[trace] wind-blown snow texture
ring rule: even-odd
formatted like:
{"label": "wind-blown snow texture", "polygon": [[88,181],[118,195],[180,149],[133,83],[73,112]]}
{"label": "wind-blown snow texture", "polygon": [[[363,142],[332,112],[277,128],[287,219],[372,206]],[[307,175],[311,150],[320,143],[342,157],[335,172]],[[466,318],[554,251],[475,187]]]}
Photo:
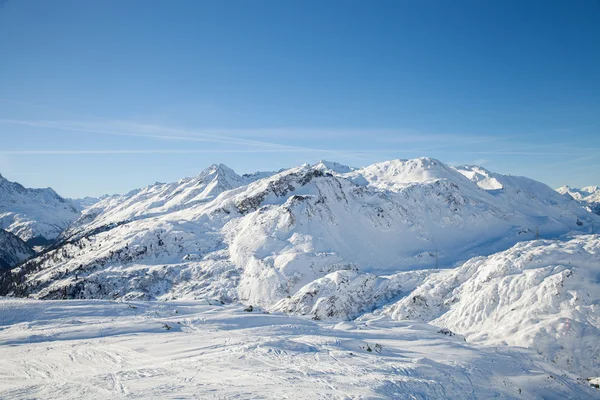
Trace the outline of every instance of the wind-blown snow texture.
{"label": "wind-blown snow texture", "polygon": [[393,321],[384,317],[365,322],[327,322],[280,314],[265,314],[258,310],[244,312],[242,306],[203,301],[171,302],[47,301],[0,300],[0,399],[44,399],[189,398],[212,399],[468,399],[482,398],[521,399],[591,399],[599,393],[584,380],[578,381],[539,358],[534,351],[521,348],[489,347],[468,343],[461,337],[423,323]]}
{"label": "wind-blown snow texture", "polygon": [[55,239],[75,220],[79,217],[79,212],[73,204],[60,196],[51,188],[41,189],[28,189],[15,182],[10,182],[0,175],[0,228],[10,232],[33,245],[50,243]]}
{"label": "wind-blown snow texture", "polygon": [[568,241],[551,241],[543,240],[520,243],[508,250],[486,257],[473,258],[457,268],[430,275],[413,291],[396,303],[385,308],[384,313],[398,320],[418,320],[455,331],[465,335],[469,341],[481,341],[487,344],[504,344],[534,348],[547,359],[567,370],[583,375],[600,376],[600,235],[576,237]]}

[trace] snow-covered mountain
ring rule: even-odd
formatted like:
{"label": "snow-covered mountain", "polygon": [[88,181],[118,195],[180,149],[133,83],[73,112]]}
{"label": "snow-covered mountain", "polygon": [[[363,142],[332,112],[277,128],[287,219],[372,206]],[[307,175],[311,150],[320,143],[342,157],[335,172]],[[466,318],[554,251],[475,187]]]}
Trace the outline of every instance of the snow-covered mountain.
{"label": "snow-covered mountain", "polygon": [[591,186],[580,188],[573,188],[566,185],[557,189],[558,192],[562,194],[568,194],[576,200],[590,202],[600,202],[600,187],[596,186]]}
{"label": "snow-covered mountain", "polygon": [[75,207],[75,208],[81,212],[90,207],[94,205],[100,201],[110,197],[116,196],[117,195],[110,196],[112,195],[104,195],[100,197],[91,197],[87,196],[82,198],[67,198],[66,200],[70,201]]}
{"label": "snow-covered mountain", "polygon": [[14,267],[17,264],[33,256],[34,252],[27,244],[18,237],[0,228],[0,270]]}
{"label": "snow-covered mountain", "polygon": [[419,320],[463,334],[468,340],[494,345],[504,344],[534,348],[550,361],[567,370],[583,375],[600,376],[600,288],[600,235],[584,235],[565,241],[540,240],[520,243],[505,251],[486,257],[473,258],[457,268],[429,275],[417,288],[395,303],[386,307],[383,312],[399,320]]}
{"label": "snow-covered mountain", "polygon": [[9,181],[0,175],[0,228],[12,233],[31,245],[44,245],[53,241],[75,220],[79,217],[79,212],[74,205],[60,196],[52,188],[38,189],[25,188],[18,183]]}
{"label": "snow-covered mountain", "polygon": [[207,297],[243,301],[270,308],[308,284],[336,271],[353,271],[387,277],[402,271],[452,266],[462,260],[506,249],[520,241],[543,237],[556,237],[571,231],[585,231],[598,217],[586,211],[576,202],[535,181],[486,172],[502,186],[487,190],[479,186],[480,180],[466,177],[474,168],[455,169],[433,159],[422,158],[413,160],[393,160],[359,169],[343,168],[332,163],[305,165],[255,179],[241,177],[223,165],[212,166],[196,177],[169,184],[157,184],[122,196],[105,199],[85,211],[82,216],[63,236],[64,243],[25,264],[14,276],[26,275],[16,291],[40,298],[82,297],[107,298],[115,297],[161,299]]}
{"label": "snow-covered mountain", "polygon": [[597,339],[600,334],[599,236],[585,234],[593,223],[600,227],[600,217],[587,211],[576,200],[528,178],[497,174],[475,166],[451,167],[429,157],[410,160],[394,160],[356,169],[325,161],[281,171],[240,176],[223,165],[213,165],[195,177],[168,184],[157,184],[119,196],[108,197],[91,206],[60,238],[60,243],[0,276],[0,293],[42,299],[87,298],[133,300],[172,300],[215,299],[217,303],[242,302],[274,312],[304,315],[317,320],[356,320],[366,325],[395,320],[417,319],[435,326],[436,332],[449,335],[457,333],[483,345],[505,344],[530,347],[560,370],[585,378],[599,376]]}
{"label": "snow-covered mountain", "polygon": [[274,174],[267,172],[259,172],[241,177],[225,165],[221,164],[211,166],[192,178],[185,178],[173,183],[156,183],[141,189],[134,190],[122,196],[107,196],[84,210],[80,218],[71,225],[68,230],[63,233],[62,238],[69,238],[87,233],[97,229],[101,229],[136,220],[168,214],[210,201],[223,192]]}
{"label": "snow-covered mountain", "polygon": [[600,187],[596,186],[591,186],[580,188],[572,188],[568,186],[562,186],[556,190],[563,195],[567,195],[580,202],[586,206],[590,211],[600,215]]}
{"label": "snow-covered mountain", "polygon": [[488,345],[505,345],[531,347],[548,360],[564,369],[582,376],[600,376],[600,349],[597,342],[600,336],[600,235],[580,235],[567,240],[542,240],[521,242],[507,250],[485,257],[474,257],[456,268],[444,270],[418,270],[398,273],[390,276],[381,276],[355,271],[336,271],[310,283],[274,306],[272,310],[309,316],[318,320],[329,318],[371,320],[381,315],[390,316],[397,320],[418,320],[465,335],[466,339]]}

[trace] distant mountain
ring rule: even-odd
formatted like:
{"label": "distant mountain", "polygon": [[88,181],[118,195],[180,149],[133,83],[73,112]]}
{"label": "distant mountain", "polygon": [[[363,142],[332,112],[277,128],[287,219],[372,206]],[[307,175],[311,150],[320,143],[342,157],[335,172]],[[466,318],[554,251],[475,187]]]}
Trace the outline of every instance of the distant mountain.
{"label": "distant mountain", "polygon": [[84,210],[80,218],[73,223],[68,230],[63,233],[62,238],[68,238],[84,235],[95,230],[100,230],[128,222],[168,214],[210,201],[223,192],[263,178],[272,174],[268,172],[260,172],[248,175],[240,176],[223,164],[210,166],[195,177],[182,179],[173,183],[156,183],[141,189],[134,190],[124,195],[107,196]]}
{"label": "distant mountain", "polygon": [[600,187],[596,186],[591,186],[580,188],[573,188],[566,185],[557,189],[558,192],[562,194],[568,194],[576,200],[590,202],[600,202]]}
{"label": "distant mountain", "polygon": [[25,188],[18,183],[9,181],[0,175],[0,228],[12,233],[31,245],[45,245],[52,242],[75,220],[79,217],[80,213],[74,205],[60,196],[52,188],[40,189]]}
{"label": "distant mountain", "polygon": [[94,205],[100,201],[110,197],[113,197],[117,195],[104,195],[100,197],[89,197],[89,196],[82,198],[75,198],[77,199],[70,198],[65,199],[70,201],[80,212]]}
{"label": "distant mountain", "polygon": [[600,187],[596,186],[591,186],[580,188],[572,188],[568,186],[563,186],[557,189],[557,191],[562,194],[567,195],[580,202],[586,206],[590,211],[600,215]]}
{"label": "distant mountain", "polygon": [[33,256],[35,253],[27,244],[18,237],[0,228],[0,270],[12,268],[19,263]]}

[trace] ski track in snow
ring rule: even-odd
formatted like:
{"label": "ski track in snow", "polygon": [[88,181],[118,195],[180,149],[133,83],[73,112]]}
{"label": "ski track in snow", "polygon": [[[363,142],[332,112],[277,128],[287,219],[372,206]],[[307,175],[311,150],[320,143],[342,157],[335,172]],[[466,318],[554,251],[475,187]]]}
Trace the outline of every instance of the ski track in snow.
{"label": "ski track in snow", "polygon": [[245,313],[240,305],[209,305],[207,301],[141,302],[118,302],[85,300],[59,301],[0,299],[0,399],[147,398],[263,399],[420,399],[443,398],[462,399],[485,398],[594,398],[599,392],[584,383],[562,375],[526,348],[486,347],[468,343],[460,336],[447,336],[431,325],[408,321],[400,322],[381,317],[360,323],[346,322],[322,322],[281,314],[266,314],[259,310]]}

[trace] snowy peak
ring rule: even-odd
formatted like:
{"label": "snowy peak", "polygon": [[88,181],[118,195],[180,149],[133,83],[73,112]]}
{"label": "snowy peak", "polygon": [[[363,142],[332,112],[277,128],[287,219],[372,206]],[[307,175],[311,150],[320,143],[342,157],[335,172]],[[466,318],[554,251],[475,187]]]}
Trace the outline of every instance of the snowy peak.
{"label": "snowy peak", "polygon": [[589,186],[581,188],[573,188],[568,186],[564,186],[557,189],[557,192],[568,197],[573,199],[579,202],[589,211],[596,214],[600,215],[600,187],[596,186]]}
{"label": "snowy peak", "polygon": [[357,183],[369,184],[384,189],[396,191],[409,185],[416,184],[429,183],[440,180],[463,185],[469,182],[459,173],[447,165],[435,159],[426,157],[406,160],[401,159],[382,162],[367,166],[346,175]]}
{"label": "snowy peak", "polygon": [[195,179],[199,180],[206,179],[209,177],[214,178],[219,177],[223,180],[237,180],[238,182],[242,178],[230,168],[223,164],[213,164],[202,171],[198,175]]}
{"label": "snowy peak", "polygon": [[474,182],[480,187],[485,190],[498,190],[503,189],[503,185],[497,178],[494,174],[482,167],[473,165],[466,165],[462,166],[453,167],[459,172],[469,179]]}
{"label": "snowy peak", "polygon": [[336,162],[332,162],[324,160],[320,160],[320,161],[313,165],[312,167],[319,170],[337,174],[345,174],[356,170],[356,168],[340,164]]}
{"label": "snowy peak", "polygon": [[245,183],[244,179],[224,164],[214,164],[204,170],[197,176],[181,183],[183,184],[175,191],[181,191],[187,194],[174,200],[176,202],[186,203],[195,200],[205,200],[213,198],[224,191],[239,187]]}
{"label": "snowy peak", "polygon": [[172,183],[157,183],[144,188],[134,190],[122,196],[112,196],[102,200],[85,210],[83,214],[62,237],[67,238],[97,229],[146,218],[155,217],[182,210],[200,204],[208,202],[224,192],[246,184],[246,180],[224,164],[213,164],[194,177],[181,179]]}
{"label": "snowy peak", "polygon": [[21,184],[9,181],[2,177],[0,181],[0,228],[12,233],[19,237],[24,241],[42,245],[53,241],[73,221],[79,216],[79,210],[70,202],[61,197],[52,188],[37,189],[25,188]]}
{"label": "snowy peak", "polygon": [[580,201],[589,202],[600,202],[600,187],[596,186],[589,186],[581,188],[573,188],[569,186],[565,185],[556,190],[561,194],[567,194],[576,200]]}

